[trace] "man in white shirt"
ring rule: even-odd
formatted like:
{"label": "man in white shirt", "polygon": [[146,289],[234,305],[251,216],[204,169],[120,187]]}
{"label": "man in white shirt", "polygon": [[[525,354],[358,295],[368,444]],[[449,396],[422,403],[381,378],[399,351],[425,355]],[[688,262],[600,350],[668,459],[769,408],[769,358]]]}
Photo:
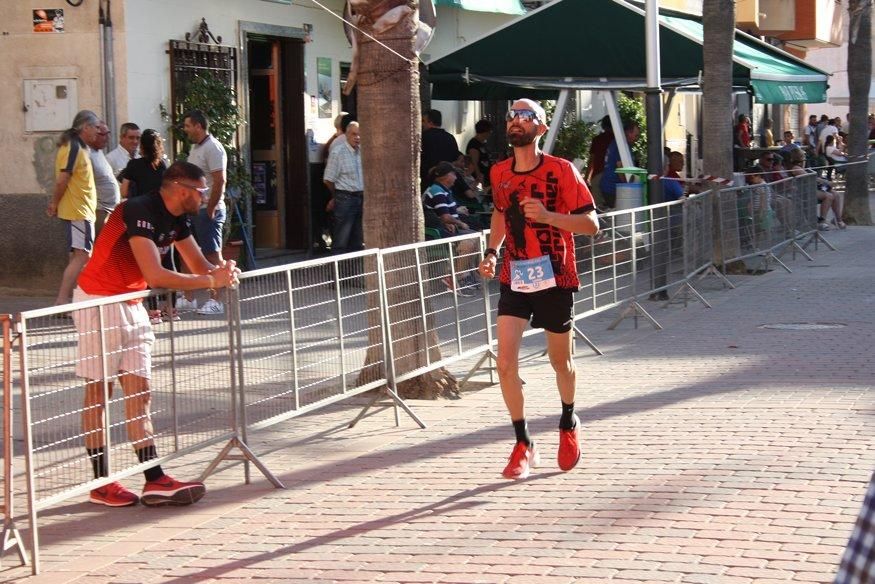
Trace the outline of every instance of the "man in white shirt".
{"label": "man in white shirt", "polygon": [[98,130],[91,141],[86,143],[89,148],[89,155],[93,169],[94,180],[97,192],[97,204],[95,230],[95,236],[99,234],[108,216],[120,201],[120,188],[112,168],[103,152],[108,142],[109,130],[106,124],[102,120],[98,126]]}
{"label": "man in white shirt", "polygon": [[139,146],[141,135],[140,128],[135,124],[131,122],[126,122],[120,128],[120,132],[119,143],[117,147],[106,155],[106,159],[112,169],[114,177],[118,177],[120,173],[124,170],[130,160],[135,158],[139,158]]}
{"label": "man in white shirt", "polygon": [[818,138],[818,150],[820,154],[824,154],[824,149],[827,136],[836,136],[839,131],[837,127],[834,119],[830,119],[825,127],[821,131]]}
{"label": "man in white shirt", "polygon": [[360,145],[360,131],[358,121],[348,123],[345,133],[346,140],[342,143],[334,146],[330,151],[323,181],[332,196],[326,210],[335,214],[334,229],[332,235],[332,249],[335,254],[361,250],[363,246],[362,214],[363,210],[363,178]]}
{"label": "man in white shirt", "polygon": [[[203,200],[199,213],[191,219],[195,238],[205,258],[214,265],[221,265],[223,260],[221,256],[223,228],[226,218],[226,209],[224,199],[227,164],[227,154],[222,144],[213,136],[208,133],[209,121],[204,113],[198,110],[193,110],[185,114],[183,128],[192,146],[187,161],[201,168],[205,172],[209,193]],[[224,306],[217,298],[217,292],[212,290],[210,299],[196,311],[201,315],[224,314]],[[177,308],[196,308],[196,304],[192,298],[180,298],[177,303]]]}

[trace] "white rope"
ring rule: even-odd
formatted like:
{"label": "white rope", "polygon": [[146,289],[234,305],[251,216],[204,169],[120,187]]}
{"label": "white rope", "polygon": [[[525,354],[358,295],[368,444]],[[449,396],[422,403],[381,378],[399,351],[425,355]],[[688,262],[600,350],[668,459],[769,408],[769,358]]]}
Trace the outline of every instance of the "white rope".
{"label": "white rope", "polygon": [[359,32],[363,35],[372,40],[400,58],[405,61],[412,64],[418,64],[421,60],[417,55],[417,59],[410,59],[404,56],[385,44],[364,31],[353,23],[347,20],[342,16],[334,12],[322,4],[317,0],[309,0],[322,9],[340,20]]}

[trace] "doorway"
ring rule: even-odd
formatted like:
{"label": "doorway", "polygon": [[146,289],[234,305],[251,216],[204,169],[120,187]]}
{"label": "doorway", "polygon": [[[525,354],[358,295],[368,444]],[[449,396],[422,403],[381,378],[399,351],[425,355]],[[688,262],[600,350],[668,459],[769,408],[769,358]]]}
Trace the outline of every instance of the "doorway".
{"label": "doorway", "polygon": [[308,247],[310,197],[307,182],[307,156],[304,130],[305,126],[303,104],[299,98],[304,92],[304,39],[248,34],[246,44],[248,83],[248,126],[251,175],[255,192],[253,203],[254,240],[256,248],[302,250]]}

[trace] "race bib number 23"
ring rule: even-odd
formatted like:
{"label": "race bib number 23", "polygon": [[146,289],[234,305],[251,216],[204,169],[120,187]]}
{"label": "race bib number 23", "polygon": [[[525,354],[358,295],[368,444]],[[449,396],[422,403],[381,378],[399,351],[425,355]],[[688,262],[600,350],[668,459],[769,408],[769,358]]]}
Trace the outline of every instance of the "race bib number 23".
{"label": "race bib number 23", "polygon": [[537,258],[525,260],[512,260],[510,265],[511,277],[511,289],[518,292],[529,293],[548,289],[556,286],[555,277],[549,257],[545,255]]}

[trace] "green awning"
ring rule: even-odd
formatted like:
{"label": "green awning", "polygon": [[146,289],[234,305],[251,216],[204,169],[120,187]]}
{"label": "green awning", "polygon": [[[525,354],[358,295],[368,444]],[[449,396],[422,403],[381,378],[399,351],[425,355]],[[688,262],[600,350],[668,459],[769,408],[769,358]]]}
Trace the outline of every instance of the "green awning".
{"label": "green awning", "polygon": [[[734,82],[743,84],[746,80],[752,89],[757,102],[769,104],[778,103],[821,103],[826,101],[826,92],[827,86],[825,73],[814,68],[786,53],[759,41],[741,31],[737,31],[733,49],[733,59],[741,74]],[[700,45],[703,41],[704,35],[701,22],[693,16],[661,15],[661,21],[672,28],[687,34]]]}
{"label": "green awning", "polygon": [[525,10],[520,1],[521,0],[435,0],[435,5],[452,7],[470,11],[483,12],[488,12],[515,15],[520,15],[525,14]]}
{"label": "green awning", "polygon": [[[535,97],[534,90],[556,94],[560,89],[619,89],[644,90],[646,77],[646,52],[643,7],[623,0],[555,0],[430,63],[429,78],[433,85],[432,98],[437,99],[511,99],[524,94]],[[828,75],[791,55],[736,30],[733,61],[733,86],[751,89],[759,103],[819,103],[825,101]],[[660,13],[660,42],[662,85],[668,87],[696,87],[703,68],[703,31],[700,17],[663,9]],[[529,44],[520,39],[532,39]]]}

